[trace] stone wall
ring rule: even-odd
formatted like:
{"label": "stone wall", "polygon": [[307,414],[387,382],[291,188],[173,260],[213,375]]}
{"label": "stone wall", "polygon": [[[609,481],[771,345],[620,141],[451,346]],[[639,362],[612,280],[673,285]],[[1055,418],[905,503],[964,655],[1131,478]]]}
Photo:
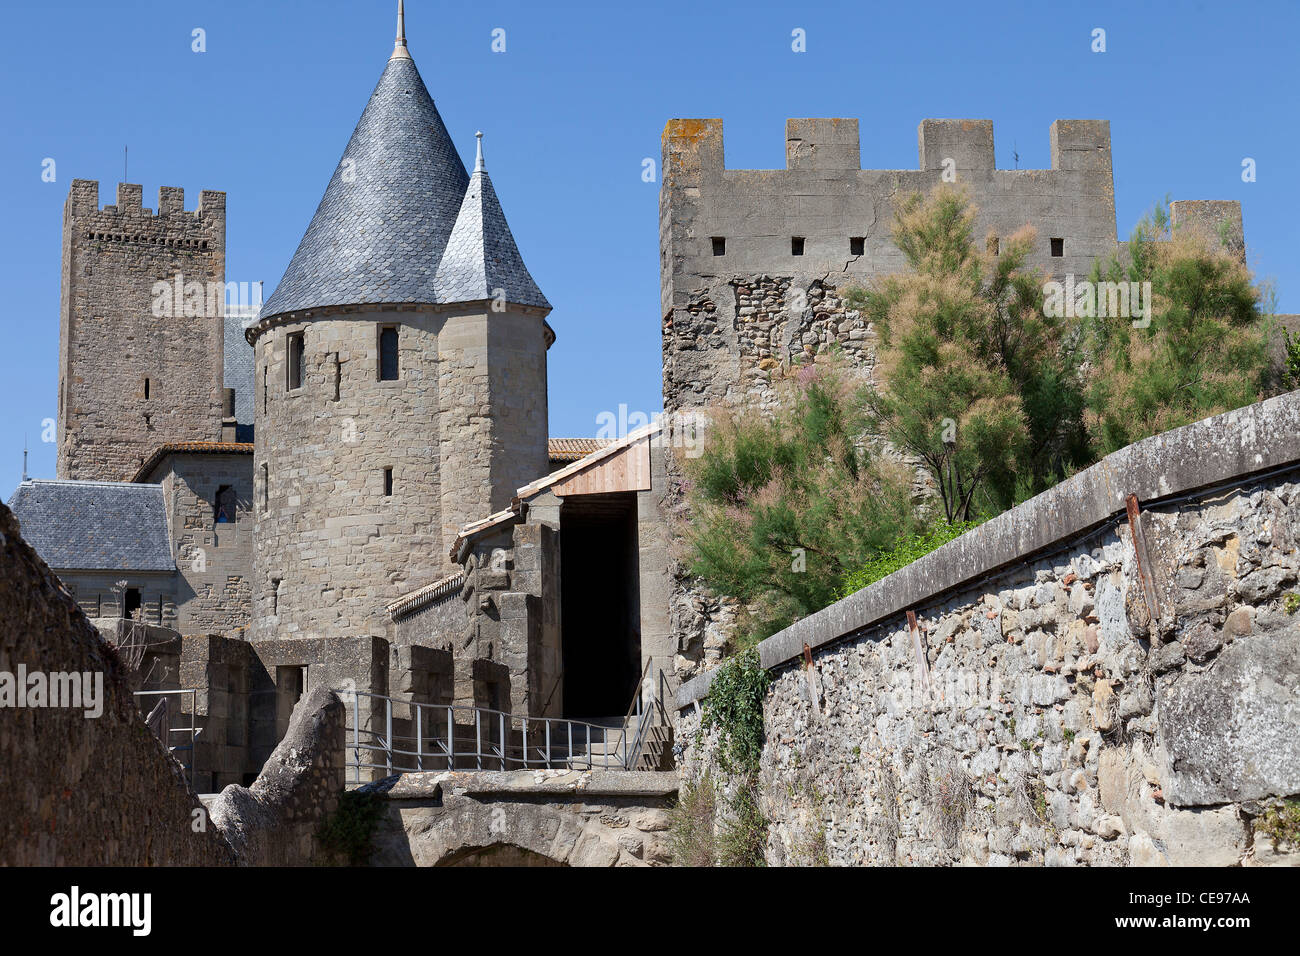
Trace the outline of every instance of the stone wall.
{"label": "stone wall", "polygon": [[[1300,438],[1300,394],[1291,394],[1140,442],[861,592],[761,643],[760,656],[775,678],[764,705],[766,737],[760,774],[763,812],[772,820],[766,852],[770,863],[905,864],[1214,865],[1300,863],[1300,848],[1283,842],[1276,848],[1256,825],[1276,800],[1300,795],[1300,749],[1293,731],[1300,718]],[[693,702],[708,690],[708,674],[681,689],[677,739],[686,744],[681,766],[688,780],[712,770],[716,731],[702,732]],[[1128,517],[1115,507],[1130,488],[1142,501],[1137,543]],[[903,611],[916,613],[915,633]]]}
{"label": "stone wall", "polygon": [[[70,479],[128,480],[159,445],[174,441],[219,439],[223,374],[223,319],[225,268],[225,193],[203,190],[197,211],[185,211],[183,189],[160,188],[157,214],[143,207],[141,185],[118,184],[117,205],[100,208],[97,181],[74,180],[64,209],[58,431],[58,476]],[[183,281],[180,314],[156,315],[154,285],[161,281],[174,285],[178,272]],[[196,283],[197,293],[185,293],[187,284]]]}
{"label": "stone wall", "polygon": [[0,504],[0,673],[15,675],[22,666],[29,674],[80,673],[103,679],[103,712],[97,717],[87,717],[84,708],[0,706],[0,766],[4,767],[5,785],[0,788],[0,864],[14,866],[49,865],[225,865],[234,861],[231,849],[207,820],[180,767],[143,723],[121,664],[50,570],[20,536],[11,511]]}
{"label": "stone wall", "polygon": [[486,865],[654,866],[668,863],[668,810],[677,791],[676,774],[660,772],[585,771],[537,771],[410,773],[363,788],[384,796],[387,810],[375,832],[371,866],[463,866]]}
{"label": "stone wall", "polygon": [[320,827],[337,808],[345,782],[346,711],[343,702],[325,686],[315,688],[299,701],[285,735],[250,788],[230,784],[210,804],[211,819],[238,853],[241,866],[306,866],[332,862],[319,839]]}
{"label": "stone wall", "polygon": [[[167,457],[145,480],[163,485],[178,572],[176,628],[186,634],[220,633],[249,626],[252,595],[254,496],[252,455],[244,454],[175,453]],[[225,486],[232,488],[236,505],[227,522],[216,522],[215,505],[219,489]]]}
{"label": "stone wall", "polygon": [[[59,578],[88,618],[118,618],[122,617],[124,590],[135,589],[140,591],[141,605],[140,619],[147,624],[175,628],[177,619],[177,576],[172,572],[96,571],[78,571],[64,570],[59,572]],[[126,589],[118,589],[119,582],[126,580]]]}

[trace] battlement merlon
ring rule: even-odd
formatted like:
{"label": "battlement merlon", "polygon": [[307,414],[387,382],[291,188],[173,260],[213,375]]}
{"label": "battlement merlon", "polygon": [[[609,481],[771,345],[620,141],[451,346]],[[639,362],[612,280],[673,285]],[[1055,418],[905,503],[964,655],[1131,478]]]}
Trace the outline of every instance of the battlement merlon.
{"label": "battlement merlon", "polygon": [[[117,183],[116,205],[100,206],[99,201],[99,180],[73,179],[65,209],[66,213],[74,217],[104,214],[124,217],[154,215],[153,211],[143,207],[143,188],[141,184]],[[157,216],[171,216],[185,214],[198,218],[225,219],[226,195],[224,191],[202,190],[197,210],[185,210],[184,205],[185,192],[182,187],[159,187]]]}
{"label": "battlement merlon", "polygon": [[[791,118],[786,123],[787,170],[861,170],[859,120],[843,118]],[[995,169],[993,122],[987,119],[924,119],[918,126],[919,171],[941,170],[950,158],[959,172]],[[725,170],[722,119],[669,119],[662,134],[664,182],[680,187],[699,186],[707,173]],[[1111,173],[1111,144],[1109,120],[1058,120],[1050,124],[1051,170]]]}

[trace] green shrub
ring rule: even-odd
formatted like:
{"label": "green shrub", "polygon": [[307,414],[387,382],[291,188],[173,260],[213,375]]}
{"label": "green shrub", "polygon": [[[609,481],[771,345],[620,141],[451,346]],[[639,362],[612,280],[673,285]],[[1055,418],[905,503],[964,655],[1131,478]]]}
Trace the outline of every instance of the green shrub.
{"label": "green shrub", "polygon": [[963,522],[955,524],[939,524],[925,531],[905,536],[893,547],[878,554],[845,578],[838,594],[840,598],[846,597],[910,564],[919,558],[972,529],[979,526],[979,522]]}
{"label": "green shrub", "polygon": [[770,675],[760,664],[757,650],[751,649],[727,659],[717,670],[704,699],[701,725],[703,729],[717,728],[719,739],[717,756],[720,768],[729,773],[755,773],[759,768],[764,736],[763,704],[770,682]]}

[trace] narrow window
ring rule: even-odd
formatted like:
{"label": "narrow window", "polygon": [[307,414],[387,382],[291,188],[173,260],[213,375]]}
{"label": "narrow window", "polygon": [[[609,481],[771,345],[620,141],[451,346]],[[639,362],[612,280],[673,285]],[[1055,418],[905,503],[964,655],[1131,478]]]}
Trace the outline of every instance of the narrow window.
{"label": "narrow window", "polygon": [[136,588],[128,588],[125,593],[124,604],[124,618],[131,619],[140,611],[142,606],[142,599],[140,590]]}
{"label": "narrow window", "polygon": [[269,369],[264,367],[263,382],[264,414],[268,412],[269,394]]}
{"label": "narrow window", "polygon": [[143,390],[144,398],[146,401],[150,399],[151,386],[150,380],[147,376],[144,380],[144,386]]}
{"label": "narrow window", "polygon": [[262,493],[261,497],[262,501],[262,509],[265,514],[269,507],[269,470],[268,465],[264,463],[262,466]]}
{"label": "narrow window", "polygon": [[214,500],[214,524],[234,522],[236,505],[234,489],[229,485],[221,485]]}
{"label": "narrow window", "polygon": [[713,256],[724,256],[726,252],[726,241],[725,237],[712,237],[712,252]]}
{"label": "narrow window", "polygon": [[1000,244],[999,237],[991,235],[986,238],[986,251],[989,256],[998,256],[1000,253]]}
{"label": "narrow window", "polygon": [[276,578],[272,580],[272,614],[274,615],[278,614],[278,594],[281,582],[281,579]]}
{"label": "narrow window", "polygon": [[302,368],[305,348],[304,343],[304,334],[300,332],[288,335],[287,388],[288,392],[302,387]]}
{"label": "narrow window", "polygon": [[398,329],[394,326],[385,326],[380,328],[379,341],[379,377],[381,381],[390,381],[399,379],[398,344]]}
{"label": "narrow window", "polygon": [[384,496],[392,496],[393,492],[393,468],[384,468]]}
{"label": "narrow window", "polygon": [[856,256],[860,256],[864,254],[865,250],[865,237],[850,237],[850,254]]}
{"label": "narrow window", "polygon": [[1064,253],[1063,249],[1064,239],[1054,237],[1050,239],[1051,257],[1063,257]]}
{"label": "narrow window", "polygon": [[340,400],[341,384],[341,365],[338,353],[332,353],[333,375],[333,398],[332,400],[336,402]]}
{"label": "narrow window", "polygon": [[794,256],[804,256],[804,237],[791,237],[791,254]]}
{"label": "narrow window", "polygon": [[160,594],[157,604],[157,625],[162,626],[164,622],[164,597]]}

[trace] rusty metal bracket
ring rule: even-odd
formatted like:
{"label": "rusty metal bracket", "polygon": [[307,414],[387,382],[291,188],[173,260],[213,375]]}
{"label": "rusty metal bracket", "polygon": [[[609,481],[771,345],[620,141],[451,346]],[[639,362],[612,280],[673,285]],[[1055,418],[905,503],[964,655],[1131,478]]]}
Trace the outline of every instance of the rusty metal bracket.
{"label": "rusty metal bracket", "polygon": [[1159,603],[1153,580],[1150,573],[1151,564],[1140,513],[1140,507],[1136,494],[1129,494],[1126,499],[1126,511],[1134,548],[1138,576],[1147,608],[1153,623],[1158,622],[1160,615]]}
{"label": "rusty metal bracket", "polygon": [[914,648],[918,673],[922,687],[928,700],[931,693],[931,687],[928,664],[925,648],[920,633],[917,618],[914,611],[908,610],[906,614]]}

